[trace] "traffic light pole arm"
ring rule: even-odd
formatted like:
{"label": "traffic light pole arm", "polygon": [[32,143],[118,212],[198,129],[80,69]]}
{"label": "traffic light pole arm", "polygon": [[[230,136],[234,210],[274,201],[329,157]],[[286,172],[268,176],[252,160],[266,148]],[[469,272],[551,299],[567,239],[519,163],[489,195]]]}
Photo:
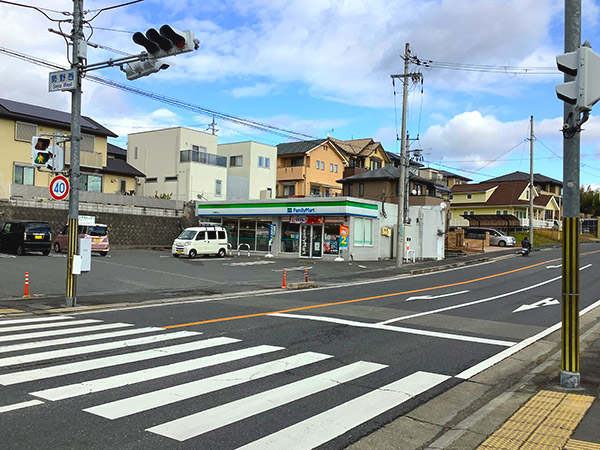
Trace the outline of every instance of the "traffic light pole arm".
{"label": "traffic light pole arm", "polygon": [[85,66],[82,67],[82,72],[86,73],[86,72],[94,70],[102,69],[110,67],[119,66],[133,62],[149,60],[147,59],[152,59],[147,52],[143,52],[139,54],[117,59],[110,59],[110,60]]}

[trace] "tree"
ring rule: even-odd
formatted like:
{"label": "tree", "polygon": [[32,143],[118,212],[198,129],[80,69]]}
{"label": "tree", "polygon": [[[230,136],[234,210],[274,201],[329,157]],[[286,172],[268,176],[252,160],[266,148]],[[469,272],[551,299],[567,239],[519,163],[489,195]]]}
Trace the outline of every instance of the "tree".
{"label": "tree", "polygon": [[160,193],[159,195],[158,191],[155,191],[155,193],[154,198],[163,199],[172,199],[172,193],[167,194],[165,193]]}
{"label": "tree", "polygon": [[586,189],[582,186],[580,190],[580,209],[581,213],[582,213],[594,216],[600,216],[600,190],[592,190],[591,186],[588,185]]}

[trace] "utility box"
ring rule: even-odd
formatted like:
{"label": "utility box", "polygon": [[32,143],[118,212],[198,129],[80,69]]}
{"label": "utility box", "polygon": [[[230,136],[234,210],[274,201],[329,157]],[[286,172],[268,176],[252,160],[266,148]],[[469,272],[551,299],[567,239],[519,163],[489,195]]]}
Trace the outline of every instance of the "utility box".
{"label": "utility box", "polygon": [[88,238],[79,238],[79,253],[81,257],[81,272],[91,271],[91,255],[92,239]]}

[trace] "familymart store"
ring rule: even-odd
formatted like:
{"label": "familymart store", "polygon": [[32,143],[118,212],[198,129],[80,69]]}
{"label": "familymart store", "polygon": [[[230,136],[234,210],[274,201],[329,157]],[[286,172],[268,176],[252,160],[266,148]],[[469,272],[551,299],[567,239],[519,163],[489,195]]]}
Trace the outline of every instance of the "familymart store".
{"label": "familymart store", "polygon": [[268,253],[278,256],[331,259],[342,257],[346,260],[351,254],[355,260],[376,260],[379,256],[379,204],[373,201],[348,197],[300,198],[270,199],[198,203],[197,214],[201,222],[213,222],[220,223],[227,229],[228,239],[234,250],[247,250]]}

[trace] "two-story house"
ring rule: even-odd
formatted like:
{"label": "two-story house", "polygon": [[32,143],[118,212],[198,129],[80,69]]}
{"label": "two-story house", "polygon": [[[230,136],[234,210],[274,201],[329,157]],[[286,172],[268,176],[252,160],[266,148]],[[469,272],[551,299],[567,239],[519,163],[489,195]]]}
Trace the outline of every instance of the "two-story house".
{"label": "two-story house", "polygon": [[376,142],[371,138],[348,140],[341,140],[333,138],[329,138],[330,141],[337,145],[346,157],[348,164],[343,173],[343,178],[348,177],[366,170],[375,170],[390,164],[390,159],[380,142]]}
{"label": "two-story house", "polygon": [[227,180],[227,200],[239,200],[276,198],[276,173],[277,147],[251,141],[218,144],[217,150],[218,154],[226,157],[228,165]]}
{"label": "two-story house", "polygon": [[348,160],[336,144],[329,139],[320,139],[318,140],[306,141],[278,144],[277,149],[277,197],[309,196],[308,195],[327,197],[340,195],[343,187],[337,181],[344,172],[344,167],[348,165]]}
{"label": "two-story house", "polygon": [[[2,146],[2,156],[0,160],[0,198],[9,198],[16,195],[23,197],[28,187],[38,187],[29,191],[43,192],[40,188],[47,188],[54,174],[38,170],[32,165],[32,137],[44,134],[69,136],[70,132],[71,117],[70,113],[0,98],[0,142]],[[89,117],[81,116],[80,171],[80,190],[104,193],[113,193],[118,190],[108,180],[124,174],[120,171],[114,172],[108,163],[107,138],[118,136]],[[69,170],[70,156],[70,146],[67,141],[65,155],[65,170]],[[134,181],[136,174],[126,182],[126,190],[134,189]]]}

